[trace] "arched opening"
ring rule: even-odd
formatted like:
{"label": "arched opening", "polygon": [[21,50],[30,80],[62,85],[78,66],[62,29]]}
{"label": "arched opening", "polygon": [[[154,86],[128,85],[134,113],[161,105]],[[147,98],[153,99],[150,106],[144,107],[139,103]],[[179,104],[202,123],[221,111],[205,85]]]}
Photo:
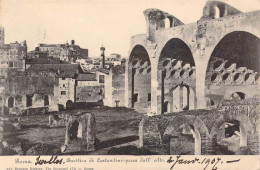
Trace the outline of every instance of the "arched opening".
{"label": "arched opening", "polygon": [[214,19],[219,19],[217,18],[223,17],[227,14],[225,14],[226,12],[226,8],[225,4],[221,3],[218,4],[216,4],[213,8],[215,9],[213,11],[214,15]]}
{"label": "arched opening", "polygon": [[219,155],[225,154],[229,154],[231,155],[235,153],[238,148],[243,146],[247,146],[247,133],[245,129],[243,124],[239,121],[237,120],[229,120],[222,123],[218,129],[216,137],[217,143],[217,154],[221,154]]}
{"label": "arched opening", "polygon": [[170,19],[166,18],[165,18],[164,22],[165,20],[165,27],[166,29],[171,27]]}
{"label": "arched opening", "polygon": [[150,108],[151,106],[151,65],[150,60],[148,54],[146,50],[143,46],[139,45],[138,45],[133,48],[133,49],[130,55],[128,69],[129,72],[128,77],[129,84],[128,84],[131,102],[131,107],[136,108],[143,108],[141,109]]}
{"label": "arched opening", "polygon": [[185,85],[178,85],[170,90],[170,92],[165,95],[165,103],[167,103],[167,110],[163,109],[164,114],[166,112],[172,113],[170,112],[178,112],[184,110],[191,110],[195,109],[195,95],[193,91],[189,86]]}
{"label": "arched opening", "polygon": [[9,97],[8,100],[8,108],[13,108],[14,106],[14,97]]}
{"label": "arched opening", "polygon": [[73,102],[70,100],[69,99],[66,103],[66,108],[68,109],[72,109],[73,107]]}
{"label": "arched opening", "polygon": [[246,97],[245,93],[239,92],[234,92],[236,93],[232,93],[230,97],[231,99],[238,100],[244,100]]}
{"label": "arched opening", "polygon": [[215,13],[214,18],[216,19],[220,18],[220,10],[218,6],[215,6],[214,9]]}
{"label": "arched opening", "polygon": [[[158,76],[157,78],[159,86],[159,90],[161,90],[161,96],[159,101],[158,99],[158,106],[161,106],[160,110],[162,114],[167,111],[165,109],[165,101],[168,101],[167,113],[168,112],[195,109],[195,95],[192,90],[192,95],[190,89],[195,89],[196,85],[195,72],[196,72],[195,67],[195,63],[191,52],[189,47],[180,39],[174,38],[167,42],[162,51],[159,59],[158,68]],[[192,103],[192,106],[189,105]]]}
{"label": "arched opening", "polygon": [[[259,94],[257,86],[257,81],[259,78],[258,74],[260,70],[259,64],[260,66],[260,39],[254,35],[250,33],[242,31],[236,31],[228,34],[223,37],[216,46],[212,53],[207,67],[206,78],[205,98],[208,98],[216,103],[222,102],[225,95],[234,93],[234,89],[240,90],[241,89],[246,89],[246,94],[239,93],[233,94],[243,100],[247,96],[258,96]],[[219,101],[215,100],[219,98]]]}
{"label": "arched opening", "polygon": [[201,137],[199,132],[198,129],[194,128],[194,126],[185,123],[181,125],[176,129],[174,130],[166,129],[163,140],[164,143],[168,143],[169,141],[169,150],[170,148],[169,154],[174,155],[201,155]]}

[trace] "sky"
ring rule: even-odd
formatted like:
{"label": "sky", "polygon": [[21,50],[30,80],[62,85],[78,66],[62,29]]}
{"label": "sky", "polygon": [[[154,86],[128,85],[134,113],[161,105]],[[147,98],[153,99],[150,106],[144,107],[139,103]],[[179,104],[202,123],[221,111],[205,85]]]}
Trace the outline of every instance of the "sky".
{"label": "sky", "polygon": [[[95,57],[100,56],[100,47],[103,45],[106,49],[106,55],[113,53],[118,53],[125,57],[129,55],[130,41],[132,35],[146,33],[146,24],[143,11],[148,8],[156,8],[172,14],[186,24],[195,22],[201,18],[204,5],[207,0],[117,0],[0,0],[0,25],[5,28],[5,43],[17,42],[27,41],[28,51],[33,50],[40,43],[54,44],[70,42],[74,39],[76,44],[83,48],[89,48],[89,57]],[[248,12],[260,9],[260,0],[222,0],[243,12]]]}

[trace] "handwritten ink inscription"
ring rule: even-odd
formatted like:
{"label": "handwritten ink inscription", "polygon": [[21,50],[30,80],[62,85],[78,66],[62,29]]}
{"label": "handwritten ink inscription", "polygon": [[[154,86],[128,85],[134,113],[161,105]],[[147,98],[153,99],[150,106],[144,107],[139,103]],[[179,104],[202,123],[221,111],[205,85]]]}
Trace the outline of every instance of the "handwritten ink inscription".
{"label": "handwritten ink inscription", "polygon": [[61,164],[66,162],[63,162],[63,159],[58,159],[58,156],[52,156],[49,160],[41,159],[41,158],[39,155],[36,159],[35,165],[51,164]]}
{"label": "handwritten ink inscription", "polygon": [[205,158],[202,160],[196,157],[193,159],[192,160],[182,159],[180,155],[178,155],[177,157],[176,155],[176,160],[173,160],[171,156],[167,161],[167,163],[172,163],[172,165],[170,169],[171,170],[176,166],[178,165],[197,164],[205,165],[206,166],[202,169],[205,170],[211,165],[212,166],[211,169],[213,170],[217,170],[218,168],[217,166],[220,164],[226,163],[230,163],[239,162],[240,160],[241,159],[229,161],[224,162],[220,157],[219,157],[211,159],[209,158]]}

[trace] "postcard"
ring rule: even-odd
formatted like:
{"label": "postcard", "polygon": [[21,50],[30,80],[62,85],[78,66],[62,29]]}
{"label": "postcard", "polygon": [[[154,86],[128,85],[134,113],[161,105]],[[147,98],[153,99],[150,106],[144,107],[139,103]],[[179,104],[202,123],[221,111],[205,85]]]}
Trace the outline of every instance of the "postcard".
{"label": "postcard", "polygon": [[0,0],[0,170],[95,170],[160,169],[167,170],[184,169],[213,170],[226,169],[230,170],[259,169],[259,153],[260,77],[260,0],[253,0],[118,0]]}

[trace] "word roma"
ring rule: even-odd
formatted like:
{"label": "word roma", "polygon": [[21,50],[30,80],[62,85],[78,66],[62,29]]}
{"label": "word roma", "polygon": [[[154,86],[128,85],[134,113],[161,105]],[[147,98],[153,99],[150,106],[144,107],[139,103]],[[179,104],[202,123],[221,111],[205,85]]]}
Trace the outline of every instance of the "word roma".
{"label": "word roma", "polygon": [[15,164],[30,164],[33,163],[29,160],[21,160],[18,158],[16,159],[15,160]]}

